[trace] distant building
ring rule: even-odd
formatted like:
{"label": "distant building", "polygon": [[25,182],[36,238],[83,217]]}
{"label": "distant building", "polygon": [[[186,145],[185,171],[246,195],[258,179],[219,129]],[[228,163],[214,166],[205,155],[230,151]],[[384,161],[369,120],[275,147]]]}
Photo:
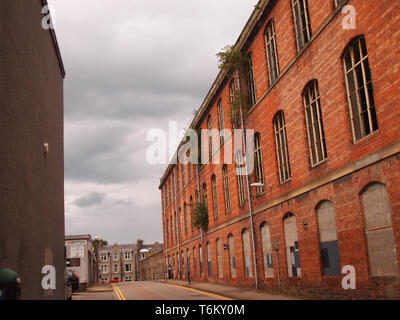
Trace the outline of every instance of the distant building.
{"label": "distant building", "polygon": [[[21,300],[44,300],[65,299],[64,222],[64,180],[63,105],[63,84],[65,73],[54,30],[43,28],[42,21],[46,15],[41,12],[47,2],[43,0],[0,0],[0,7],[0,86],[0,137],[1,141],[0,164],[0,268],[6,268],[15,271],[21,279]],[[42,287],[42,281],[49,269],[55,276],[55,283]]]}
{"label": "distant building", "polygon": [[95,277],[97,269],[97,260],[95,255],[91,235],[71,235],[65,237],[66,261],[66,271],[73,270],[78,274],[79,278],[80,286],[80,290],[84,290],[91,284],[97,282],[97,278]]}
{"label": "distant building", "polygon": [[143,281],[150,280],[154,280],[165,279],[165,275],[164,250],[163,245],[157,242],[149,248],[149,245],[144,245],[147,247],[140,250],[138,254],[139,255],[138,268],[139,272],[138,276],[138,280]]}

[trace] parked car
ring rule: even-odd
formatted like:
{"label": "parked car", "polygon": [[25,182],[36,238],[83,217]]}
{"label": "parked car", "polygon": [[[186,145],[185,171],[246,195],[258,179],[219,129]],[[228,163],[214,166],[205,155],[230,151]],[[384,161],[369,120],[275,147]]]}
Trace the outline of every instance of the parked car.
{"label": "parked car", "polygon": [[113,279],[108,282],[110,283],[118,283],[119,281],[119,279]]}
{"label": "parked car", "polygon": [[72,287],[72,291],[74,292],[79,290],[79,277],[75,271],[70,270],[69,272],[68,270],[68,274],[67,278],[70,283],[71,283]]}

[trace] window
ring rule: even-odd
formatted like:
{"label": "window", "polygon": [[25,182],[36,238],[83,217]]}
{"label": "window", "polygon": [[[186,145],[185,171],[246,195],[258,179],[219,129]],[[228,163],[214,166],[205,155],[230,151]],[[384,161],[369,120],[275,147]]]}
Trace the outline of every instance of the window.
{"label": "window", "polygon": [[186,183],[185,180],[185,168],[183,164],[181,165],[182,177],[182,189],[183,189]]}
{"label": "window", "polygon": [[273,263],[272,252],[273,254],[271,242],[270,227],[268,223],[264,222],[261,226],[261,230],[262,248],[263,256],[264,272],[264,276],[267,277],[272,277],[274,276]]}
{"label": "window", "polygon": [[177,243],[178,239],[178,216],[176,211],[175,213],[175,240]]}
{"label": "window", "polygon": [[335,9],[336,8],[337,8],[345,2],[347,0],[334,0]]}
{"label": "window", "polygon": [[290,166],[288,148],[286,130],[285,117],[283,111],[279,111],[274,119],[274,126],[276,142],[277,158],[278,162],[280,182],[282,183],[285,182],[291,178],[291,170]]}
{"label": "window", "polygon": [[327,158],[327,152],[323,125],[322,116],[318,83],[316,80],[312,80],[306,87],[303,93],[303,100],[305,108],[305,114],[310,154],[311,166],[314,166],[323,161]]}
{"label": "window", "polygon": [[310,41],[311,37],[311,29],[309,17],[308,6],[308,0],[292,0],[293,11],[297,45],[298,51],[300,51],[304,46],[306,44]]}
{"label": "window", "polygon": [[214,219],[217,220],[218,218],[218,204],[217,191],[216,178],[214,174],[212,177],[212,193],[213,201]]}
{"label": "window", "polygon": [[330,201],[322,201],[317,207],[317,214],[319,231],[322,266],[322,276],[341,276],[341,271],[339,250],[336,230],[335,215],[335,211],[333,205]]}
{"label": "window", "polygon": [[351,42],[345,52],[343,59],[343,64],[344,68],[350,114],[353,139],[355,142],[372,133],[378,129],[378,125],[375,106],[371,73],[369,66],[367,50],[364,37],[359,37]]}
{"label": "window", "polygon": [[242,233],[243,250],[244,260],[245,272],[245,276],[246,278],[253,277],[252,263],[251,258],[250,238],[249,230],[248,229],[244,229]]}
{"label": "window", "polygon": [[247,78],[249,94],[250,102],[251,106],[253,106],[256,104],[257,100],[255,84],[254,67],[252,53],[249,53],[248,57],[247,58],[248,62],[247,69],[248,67],[247,74]]}
{"label": "window", "polygon": [[197,277],[197,260],[196,249],[197,248],[193,247],[193,255],[194,271],[194,277]]}
{"label": "window", "polygon": [[223,181],[224,189],[225,207],[226,213],[230,213],[231,211],[230,193],[229,190],[229,179],[227,166],[226,163],[223,167],[222,172],[223,170]]}
{"label": "window", "polygon": [[182,263],[182,273],[185,278],[186,271],[185,273],[185,255],[183,249],[181,253],[182,259],[181,257]]}
{"label": "window", "polygon": [[299,250],[299,246],[297,230],[296,221],[296,216],[292,213],[287,213],[284,218],[284,229],[286,252],[288,273],[289,277],[301,277],[301,270]]}
{"label": "window", "polygon": [[130,264],[125,264],[125,272],[132,272],[132,265]]}
{"label": "window", "polygon": [[218,238],[216,242],[217,252],[217,256],[218,270],[218,274],[219,278],[223,278],[223,262],[222,251],[223,253],[222,243],[221,239]]}
{"label": "window", "polygon": [[265,30],[265,37],[266,49],[269,71],[269,75],[270,85],[271,85],[276,81],[279,76],[280,70],[279,72],[279,67],[277,49],[275,29],[273,20],[271,20],[268,24]]}
{"label": "window", "polygon": [[188,235],[188,222],[187,209],[187,205],[185,201],[184,206],[184,217],[185,231],[185,235]]}
{"label": "window", "polygon": [[371,276],[388,276],[399,275],[399,269],[392,224],[392,217],[391,207],[387,191],[386,186],[380,183],[373,183],[364,188],[361,194],[361,199],[364,213],[365,229],[368,251],[368,256]]}
{"label": "window", "polygon": [[118,253],[114,253],[113,258],[114,256],[114,261],[118,261]]}
{"label": "window", "polygon": [[186,250],[187,264],[187,274],[189,275],[191,274],[191,270],[190,255],[190,250],[188,249]]}
{"label": "window", "polygon": [[212,257],[211,246],[210,242],[207,242],[206,249],[207,247],[207,254],[208,270],[208,277],[211,278],[212,278],[213,273],[212,268]]}
{"label": "window", "polygon": [[202,248],[200,244],[199,249],[199,254],[200,270],[200,276],[203,277],[204,273],[203,259]]}
{"label": "window", "polygon": [[169,203],[171,203],[171,185],[170,181],[168,181],[168,185],[169,185],[168,189],[169,193]]}
{"label": "window", "polygon": [[207,193],[207,188],[205,182],[203,185],[203,202],[207,210],[208,210],[208,206]]}
{"label": "window", "polygon": [[130,255],[133,253],[129,252],[125,252],[124,254],[125,256],[125,260],[131,260],[132,256]]}
{"label": "window", "polygon": [[[260,134],[256,132],[255,137],[255,175],[256,181],[257,183],[261,183],[264,185],[264,181],[263,162],[261,146],[261,141]],[[257,194],[261,194],[266,191],[265,190],[265,186],[260,187],[257,187]]]}
{"label": "window", "polygon": [[177,164],[176,168],[176,172],[177,186],[177,193],[181,192],[180,191],[180,178],[179,171],[179,167]]}
{"label": "window", "polygon": [[235,251],[234,242],[234,238],[232,234],[231,233],[228,237],[229,251],[230,271],[230,273],[232,278],[236,278],[237,277],[236,266]]}
{"label": "window", "polygon": [[114,265],[113,267],[113,271],[114,273],[118,273],[119,271],[119,266],[118,265]]}
{"label": "window", "polygon": [[222,145],[224,142],[224,113],[223,108],[222,99],[219,99],[217,107],[218,111],[219,128],[220,134],[220,144]]}
{"label": "window", "polygon": [[213,146],[212,142],[213,138],[212,136],[213,132],[212,131],[212,127],[211,116],[209,116],[207,122],[208,131],[209,145],[209,156],[210,160],[213,154]]}
{"label": "window", "polygon": [[239,204],[242,205],[244,204],[246,200],[245,193],[245,188],[243,167],[244,163],[241,151],[236,152],[236,162],[238,170],[237,178],[238,190],[239,200]]}
{"label": "window", "polygon": [[193,234],[194,230],[194,210],[193,206],[194,206],[193,202],[193,198],[191,195],[190,200],[190,206],[191,222],[191,231]]}
{"label": "window", "polygon": [[108,270],[107,265],[101,265],[101,273],[104,274],[108,273]]}
{"label": "window", "polygon": [[190,182],[191,178],[191,164],[189,161],[188,166],[188,182]]}
{"label": "window", "polygon": [[176,185],[175,174],[173,170],[172,174],[173,186],[173,197],[175,200],[176,196]]}
{"label": "window", "polygon": [[170,227],[171,237],[171,243],[175,242],[174,241],[173,226],[173,219],[171,215]]}
{"label": "window", "polygon": [[101,255],[100,253],[100,257],[101,261],[107,261],[107,254],[106,253],[102,253]]}
{"label": "window", "polygon": [[233,128],[239,128],[240,126],[240,121],[239,114],[237,111],[238,108],[235,106],[237,106],[238,94],[239,90],[238,88],[237,79],[233,78],[230,83],[229,89],[230,91],[230,101],[231,105],[235,108],[232,108],[232,116],[231,114]]}

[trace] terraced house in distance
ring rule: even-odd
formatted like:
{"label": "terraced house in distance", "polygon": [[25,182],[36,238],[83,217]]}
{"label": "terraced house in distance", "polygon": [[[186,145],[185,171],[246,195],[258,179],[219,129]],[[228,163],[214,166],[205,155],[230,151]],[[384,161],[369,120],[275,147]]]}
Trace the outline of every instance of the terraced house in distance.
{"label": "terraced house in distance", "polygon": [[[220,165],[213,161],[197,164],[170,163],[161,179],[162,217],[164,237],[166,272],[173,278],[187,279],[189,271],[192,280],[246,286],[294,295],[328,298],[400,298],[399,268],[400,246],[400,172],[399,109],[400,4],[396,1],[333,0],[329,1],[295,0],[266,0],[259,2],[235,44],[225,56],[244,57],[244,72],[239,64],[222,68],[190,126],[194,130],[209,130],[211,136],[204,143],[210,151],[202,156],[209,159],[220,151]],[[237,175],[237,163],[224,164],[224,152],[231,152],[229,147],[236,133],[215,138],[210,131],[235,128],[254,129],[254,171],[248,176]],[[204,229],[192,225],[206,208],[208,223]],[[238,105],[236,96],[246,96]]]}

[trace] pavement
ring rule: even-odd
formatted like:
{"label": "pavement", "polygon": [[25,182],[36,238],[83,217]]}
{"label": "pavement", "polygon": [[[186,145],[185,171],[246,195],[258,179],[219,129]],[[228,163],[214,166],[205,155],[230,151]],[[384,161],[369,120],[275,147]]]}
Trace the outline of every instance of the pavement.
{"label": "pavement", "polygon": [[158,280],[160,282],[173,285],[177,285],[182,287],[191,288],[202,291],[207,292],[226,297],[236,300],[299,300],[299,298],[296,298],[278,294],[271,293],[246,287],[239,287],[216,284],[205,282],[192,282],[189,286],[188,281],[174,280]]}

